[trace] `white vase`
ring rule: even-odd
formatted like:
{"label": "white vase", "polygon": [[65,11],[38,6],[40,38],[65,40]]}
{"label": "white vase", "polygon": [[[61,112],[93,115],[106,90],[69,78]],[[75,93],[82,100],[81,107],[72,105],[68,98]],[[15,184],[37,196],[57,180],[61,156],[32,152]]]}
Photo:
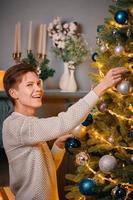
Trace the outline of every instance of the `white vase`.
{"label": "white vase", "polygon": [[63,91],[67,91],[67,89],[70,73],[69,75],[68,63],[64,63],[64,71],[60,79],[59,84],[59,88]]}
{"label": "white vase", "polygon": [[67,91],[69,92],[73,92],[77,91],[77,84],[75,78],[75,69],[73,68],[74,69],[69,69],[70,77],[69,75],[69,80],[67,86]]}

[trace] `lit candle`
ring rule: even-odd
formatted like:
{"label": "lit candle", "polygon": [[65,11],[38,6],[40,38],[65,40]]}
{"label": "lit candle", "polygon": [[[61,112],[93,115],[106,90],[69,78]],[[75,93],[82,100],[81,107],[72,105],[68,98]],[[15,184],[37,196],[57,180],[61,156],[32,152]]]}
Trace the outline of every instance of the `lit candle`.
{"label": "lit candle", "polygon": [[21,51],[21,26],[20,22],[17,23],[18,31],[18,45],[17,52],[20,53]]}
{"label": "lit candle", "polygon": [[42,45],[42,55],[46,55],[46,43],[47,35],[47,31],[46,24],[44,24],[43,27],[43,32]]}
{"label": "lit candle", "polygon": [[29,27],[28,40],[28,46],[27,50],[29,51],[33,48],[31,47],[32,37],[32,21],[29,22]]}
{"label": "lit candle", "polygon": [[41,49],[42,45],[42,40],[43,28],[43,24],[41,24],[39,28],[39,32],[38,45],[38,52],[36,53],[41,54],[42,52],[42,47]]}
{"label": "lit candle", "polygon": [[14,53],[18,52],[17,51],[17,43],[18,33],[17,24],[15,25],[15,29],[14,42]]}

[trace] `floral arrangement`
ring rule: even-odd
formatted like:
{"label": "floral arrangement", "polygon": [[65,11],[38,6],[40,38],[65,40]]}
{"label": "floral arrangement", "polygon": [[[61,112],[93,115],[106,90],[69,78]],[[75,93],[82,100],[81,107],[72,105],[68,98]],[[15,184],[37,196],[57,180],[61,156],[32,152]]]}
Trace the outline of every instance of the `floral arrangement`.
{"label": "floral arrangement", "polygon": [[55,71],[55,70],[49,67],[49,60],[46,58],[41,61],[43,62],[38,62],[34,56],[32,52],[30,52],[29,54],[28,52],[27,58],[22,59],[21,62],[21,63],[25,63],[32,64],[37,69],[39,76],[39,78],[43,80],[43,81],[47,79],[48,77],[52,77],[54,75]]}
{"label": "floral arrangement", "polygon": [[74,68],[80,64],[84,62],[88,55],[89,51],[88,45],[86,41],[83,37],[83,36],[80,32],[80,26],[77,22],[73,22],[67,23],[66,22],[62,23],[60,18],[58,17],[57,17],[49,24],[48,29],[49,36],[52,38],[53,48],[54,53],[64,62],[68,64],[70,68]]}

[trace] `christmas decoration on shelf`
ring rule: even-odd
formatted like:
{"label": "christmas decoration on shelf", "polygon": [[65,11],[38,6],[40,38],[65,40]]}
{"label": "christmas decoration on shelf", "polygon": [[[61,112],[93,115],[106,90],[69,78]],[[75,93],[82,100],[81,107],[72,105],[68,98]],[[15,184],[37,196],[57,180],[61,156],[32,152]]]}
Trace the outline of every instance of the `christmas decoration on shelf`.
{"label": "christmas decoration on shelf", "polygon": [[72,22],[68,23],[66,22],[62,23],[60,17],[57,17],[49,24],[48,29],[49,36],[51,37],[53,45],[53,51],[58,58],[63,61],[64,65],[64,72],[62,76],[61,77],[59,84],[60,89],[67,91],[74,92],[77,90],[77,86],[74,74],[75,69],[87,59],[88,54],[89,50],[87,42],[84,37],[81,33],[80,25],[76,22]]}
{"label": "christmas decoration on shelf", "polygon": [[[132,104],[133,100],[133,94],[132,90],[133,80],[133,16],[133,0],[115,0],[113,4],[109,8],[110,16],[106,18],[103,26],[100,25],[97,29],[97,48],[91,56],[92,61],[92,65],[99,73],[91,73],[93,81],[97,84],[103,79],[105,74],[111,69],[117,67],[125,67],[130,71],[122,76],[122,81],[118,83],[115,87],[111,88],[100,98],[96,108],[91,112],[94,116],[90,115],[91,123],[88,123],[87,117],[79,127],[85,127],[86,136],[80,138],[81,144],[79,151],[75,156],[75,161],[76,169],[73,175],[66,176],[69,181],[71,181],[71,185],[67,189],[66,198],[70,200],[84,199],[85,200],[133,200],[133,125],[133,108]],[[93,192],[90,191],[94,188]]]}
{"label": "christmas decoration on shelf", "polygon": [[[43,81],[47,79],[48,77],[52,77],[54,75],[55,71],[55,70],[49,67],[49,61],[46,57],[43,59],[40,59],[39,57],[39,61],[35,58],[34,54],[31,52],[33,51],[29,52],[27,55],[27,58],[23,58],[20,62],[22,63],[26,63],[31,64],[37,69],[40,79],[44,80]],[[41,60],[41,63],[40,61]]]}

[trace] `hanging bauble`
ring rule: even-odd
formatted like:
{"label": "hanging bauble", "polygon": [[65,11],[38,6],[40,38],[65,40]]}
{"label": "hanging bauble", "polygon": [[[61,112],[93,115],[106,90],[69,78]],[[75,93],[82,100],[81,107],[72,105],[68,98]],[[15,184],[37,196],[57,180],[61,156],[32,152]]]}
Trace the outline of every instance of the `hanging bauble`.
{"label": "hanging bauble", "polygon": [[128,95],[130,93],[131,89],[131,85],[129,81],[123,80],[118,84],[117,84],[116,88],[118,92],[119,92],[124,95]]}
{"label": "hanging bauble", "polygon": [[131,129],[130,132],[130,136],[133,140],[133,129]]}
{"label": "hanging bauble", "polygon": [[71,154],[73,154],[76,149],[80,148],[81,144],[81,143],[78,139],[71,137],[72,138],[68,138],[65,142],[65,147],[66,151],[67,151]]}
{"label": "hanging bauble", "polygon": [[115,194],[116,198],[120,199],[121,198],[125,197],[126,195],[126,189],[124,187],[120,186],[118,186],[118,187]]}
{"label": "hanging bauble", "polygon": [[101,32],[104,26],[102,25],[98,25],[97,28],[97,32]]}
{"label": "hanging bauble", "polygon": [[101,42],[98,36],[96,39],[96,44],[99,45],[101,44]]}
{"label": "hanging bauble", "polygon": [[124,50],[123,45],[122,47],[119,43],[115,48],[114,51],[116,56],[117,54],[118,56],[122,54]]}
{"label": "hanging bauble", "polygon": [[127,12],[123,10],[120,10],[116,12],[114,18],[117,23],[121,24],[125,24],[128,19],[128,13]]}
{"label": "hanging bauble", "polygon": [[127,35],[130,39],[130,37],[132,33],[130,29],[128,29],[127,31]]}
{"label": "hanging bauble", "polygon": [[104,112],[106,109],[108,105],[107,102],[103,101],[105,102],[100,102],[97,106],[97,107],[100,112]]}
{"label": "hanging bauble", "polygon": [[96,59],[98,55],[97,51],[96,53],[95,51],[92,55],[92,59],[95,63],[96,61]]}
{"label": "hanging bauble", "polygon": [[117,29],[113,29],[112,31],[112,35],[115,36],[117,33]]}
{"label": "hanging bauble", "polygon": [[89,178],[85,178],[81,180],[79,184],[79,189],[81,193],[82,194],[86,196],[94,195],[95,193],[96,185],[95,181]]}
{"label": "hanging bauble", "polygon": [[113,156],[109,155],[106,155],[102,156],[102,157],[99,161],[99,167],[102,172],[106,173],[110,173],[110,171],[114,169],[116,167],[117,163],[116,158]]}
{"label": "hanging bauble", "polygon": [[73,135],[74,136],[78,138],[81,138],[85,136],[87,132],[86,131],[87,128],[84,126],[83,127],[81,123],[80,125],[76,126],[71,132]]}
{"label": "hanging bauble", "polygon": [[100,48],[100,50],[102,53],[106,52],[108,48],[107,45],[108,44],[103,43]]}
{"label": "hanging bauble", "polygon": [[113,188],[111,192],[111,194],[114,198],[116,193],[116,192],[118,188],[118,186],[117,186]]}
{"label": "hanging bauble", "polygon": [[88,162],[89,158],[89,154],[88,154],[85,152],[81,152],[77,154],[76,157],[76,163],[79,165],[84,165]]}
{"label": "hanging bauble", "polygon": [[92,124],[93,122],[93,117],[90,113],[87,117],[82,123],[83,126],[87,126]]}
{"label": "hanging bauble", "polygon": [[114,142],[114,137],[111,135],[108,139],[109,142],[112,143]]}
{"label": "hanging bauble", "polygon": [[133,155],[131,155],[131,162],[133,162]]}

